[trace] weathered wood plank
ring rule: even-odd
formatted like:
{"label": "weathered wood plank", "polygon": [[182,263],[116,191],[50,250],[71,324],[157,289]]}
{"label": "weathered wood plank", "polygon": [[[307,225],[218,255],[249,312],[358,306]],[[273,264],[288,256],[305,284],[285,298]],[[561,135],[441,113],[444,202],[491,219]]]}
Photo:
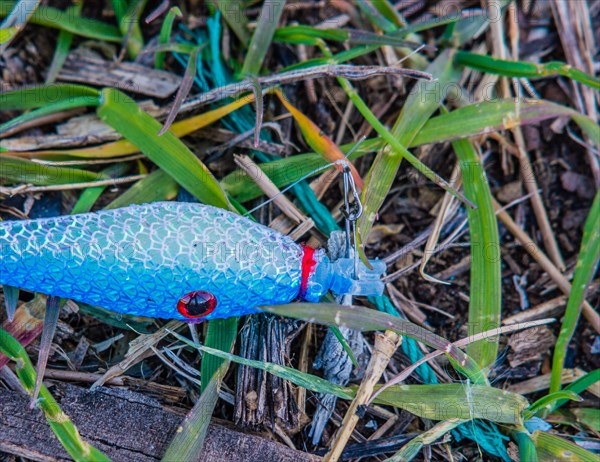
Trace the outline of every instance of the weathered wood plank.
{"label": "weathered wood plank", "polygon": [[177,90],[181,82],[181,78],[170,72],[149,68],[136,63],[124,62],[117,63],[105,60],[91,52],[80,49],[70,53],[58,77],[59,80],[100,86],[114,87],[123,91],[136,93],[159,98],[167,98]]}
{"label": "weathered wood plank", "polygon": [[[103,388],[92,391],[69,384],[59,384],[51,389],[62,409],[77,426],[84,439],[105,453],[114,461],[158,462],[183,418],[164,408],[154,399],[128,390]],[[0,451],[18,455],[40,461],[65,461],[70,459],[48,426],[39,410],[28,410],[29,398],[16,392],[0,389]],[[235,462],[252,460],[257,461],[308,462],[319,461],[319,457],[293,450],[279,443],[254,435],[240,432],[218,424],[211,424],[202,453],[197,460],[202,462],[223,461]]]}

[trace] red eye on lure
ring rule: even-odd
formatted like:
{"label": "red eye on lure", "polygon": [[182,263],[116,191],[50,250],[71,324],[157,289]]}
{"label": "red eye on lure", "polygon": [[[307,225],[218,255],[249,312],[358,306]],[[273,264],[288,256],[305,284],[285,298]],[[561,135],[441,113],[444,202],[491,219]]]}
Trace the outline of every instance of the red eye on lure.
{"label": "red eye on lure", "polygon": [[211,313],[216,308],[217,304],[216,298],[212,293],[204,291],[194,291],[184,295],[177,303],[177,308],[178,312],[187,318],[194,319],[199,319],[204,317]]}

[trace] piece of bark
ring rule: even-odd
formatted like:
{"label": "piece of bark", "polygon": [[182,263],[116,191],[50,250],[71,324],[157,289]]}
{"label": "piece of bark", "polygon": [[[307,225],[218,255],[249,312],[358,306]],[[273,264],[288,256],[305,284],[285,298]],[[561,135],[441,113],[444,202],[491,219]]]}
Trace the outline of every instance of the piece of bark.
{"label": "piece of bark", "polygon": [[[52,387],[52,392],[59,402],[62,410],[71,418],[85,440],[103,452],[115,462],[123,461],[152,462],[160,460],[183,418],[173,412],[163,409],[156,400],[128,390],[101,388],[92,391],[72,385],[62,383]],[[71,460],[46,422],[40,410],[29,410],[29,396],[0,388],[0,452],[5,452],[39,461],[62,461]],[[211,424],[202,451],[197,460],[204,462],[220,461],[275,460],[285,462],[308,461],[319,461],[319,457],[291,449],[279,443],[254,435],[240,432],[218,424]]]}
{"label": "piece of bark", "polygon": [[[273,428],[276,423],[289,430],[296,430],[300,422],[300,413],[295,399],[294,386],[288,381],[260,369],[239,365],[238,372],[234,417],[236,424],[250,428]],[[297,322],[289,319],[267,314],[260,314],[248,318],[240,334],[240,350],[239,355],[244,358],[282,365],[288,365],[290,354],[290,344],[299,332]]]}
{"label": "piece of bark", "polygon": [[76,82],[103,87],[114,87],[123,91],[136,93],[159,98],[167,98],[177,90],[181,82],[181,77],[163,70],[152,69],[138,64],[127,62],[116,63],[102,59],[98,55],[87,50],[78,49],[69,54],[57,79],[64,81]]}

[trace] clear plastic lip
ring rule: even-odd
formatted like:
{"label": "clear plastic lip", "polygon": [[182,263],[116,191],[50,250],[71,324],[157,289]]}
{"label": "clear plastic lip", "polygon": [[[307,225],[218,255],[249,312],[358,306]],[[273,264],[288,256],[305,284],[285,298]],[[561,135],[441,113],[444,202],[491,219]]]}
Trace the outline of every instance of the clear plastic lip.
{"label": "clear plastic lip", "polygon": [[370,260],[371,270],[363,263],[359,261],[357,278],[354,277],[355,267],[355,259],[347,258],[341,258],[333,262],[325,255],[325,251],[321,249],[315,253],[316,266],[308,281],[305,299],[310,302],[318,302],[323,295],[329,290],[338,295],[345,294],[359,296],[379,296],[383,294],[384,284],[381,278],[386,270],[386,263],[380,260]]}

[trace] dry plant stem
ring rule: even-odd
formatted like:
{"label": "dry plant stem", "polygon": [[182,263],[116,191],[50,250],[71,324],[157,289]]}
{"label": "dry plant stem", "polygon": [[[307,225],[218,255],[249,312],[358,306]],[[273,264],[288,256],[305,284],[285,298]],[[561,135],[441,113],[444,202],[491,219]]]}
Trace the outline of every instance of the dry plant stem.
{"label": "dry plant stem", "polygon": [[375,386],[379,380],[391,358],[400,343],[400,336],[394,332],[386,330],[385,334],[376,333],[375,338],[375,343],[372,355],[363,380],[343,420],[342,425],[336,436],[331,449],[324,458],[324,462],[334,462],[338,461],[359,419],[357,413],[359,406],[366,404],[369,400]]}
{"label": "dry plant stem", "polygon": [[274,431],[276,435],[280,437],[280,438],[284,443],[285,444],[292,449],[296,450],[297,449],[291,439],[281,427],[281,426],[276,423],[275,423],[274,427]]}
{"label": "dry plant stem", "polygon": [[550,258],[560,271],[565,271],[566,267],[550,223],[539,189],[530,160],[525,148],[525,143],[521,127],[515,127],[512,131],[518,149],[517,150],[522,174],[522,181],[524,182],[527,193],[531,196],[531,204],[539,227],[542,234],[545,249],[548,253]]}
{"label": "dry plant stem", "polygon": [[370,436],[368,438],[369,441],[374,441],[381,438],[382,436],[396,424],[399,419],[398,415],[393,415],[375,432]]}
{"label": "dry plant stem", "polygon": [[[552,0],[550,4],[564,53],[569,64],[575,68],[584,70],[594,76],[594,57],[597,50],[592,29],[590,13],[588,2],[567,1]],[[597,92],[572,80],[571,84],[574,91],[574,103],[578,111],[588,115],[595,121],[598,117],[597,105],[598,99]],[[600,160],[594,153],[593,147],[586,150],[589,164],[597,187],[600,183]]]}
{"label": "dry plant stem", "polygon": [[[539,189],[529,157],[525,147],[525,143],[521,127],[516,127],[511,130],[515,140],[517,156],[519,160],[522,176],[522,180],[528,193],[530,194],[532,207],[543,238],[544,246],[549,256],[560,271],[565,271],[565,264],[556,240],[543,202],[540,194]],[[501,59],[510,59],[507,52],[503,23],[502,21],[493,21],[490,25],[490,29],[493,39],[493,46],[495,54]],[[511,97],[510,88],[508,84],[508,79],[500,76],[499,81],[501,94],[505,97]],[[513,10],[511,13],[509,10],[510,20],[515,21],[518,19]],[[513,44],[518,39],[513,30],[511,36]],[[517,87],[516,90],[516,97],[519,101],[521,96]],[[494,2],[489,2],[488,7],[496,6]]]}
{"label": "dry plant stem", "polygon": [[135,175],[127,177],[88,182],[68,184],[47,186],[38,186],[24,185],[13,188],[0,187],[0,194],[11,196],[16,194],[46,192],[49,191],[62,191],[76,189],[82,189],[99,186],[111,186],[133,182],[137,181],[146,177],[148,175]]}
{"label": "dry plant stem", "polygon": [[[439,241],[442,229],[448,219],[450,209],[453,203],[456,199],[447,191],[442,198],[438,213],[434,221],[432,233],[429,236],[424,249],[424,255],[421,261],[419,272],[423,278],[431,282],[448,284],[447,282],[439,280],[425,272],[425,268],[430,259],[434,254]],[[458,189],[462,183],[461,171],[458,162],[457,162],[453,170],[450,182],[452,188]]]}
{"label": "dry plant stem", "polygon": [[[298,369],[303,372],[308,372],[310,362],[309,355],[309,351],[313,335],[313,324],[307,323],[305,327],[301,345],[298,363]],[[302,387],[297,387],[296,398],[298,407],[302,415],[306,415],[306,402],[307,390]]]}
{"label": "dry plant stem", "polygon": [[306,216],[284,195],[280,191],[277,187],[248,156],[242,155],[234,155],[234,159],[236,164],[247,173],[250,178],[252,178],[259,187],[281,210],[284,214],[296,223],[301,223],[307,220]]}
{"label": "dry plant stem", "polygon": [[[519,125],[512,130],[517,149],[517,153],[523,174],[523,180],[526,190],[531,196],[531,202],[538,225],[542,234],[544,246],[550,257],[559,270],[564,272],[566,268],[565,263],[555,237],[547,212],[540,194],[536,178],[527,151],[522,129]],[[518,47],[519,43],[518,28],[518,16],[516,12],[515,4],[509,9],[511,29],[511,42],[513,46],[513,58],[518,60]],[[520,88],[517,83],[515,87],[517,98],[521,99]]]}
{"label": "dry plant stem", "polygon": [[326,171],[310,183],[310,186],[313,190],[317,198],[320,200],[322,199],[327,191],[335,182],[339,173],[337,169],[331,169]]}
{"label": "dry plant stem", "polygon": [[[273,87],[305,80],[326,77],[341,77],[351,80],[361,80],[380,75],[400,75],[420,79],[433,80],[431,74],[416,70],[376,66],[332,65],[327,64],[304,69],[290,71],[263,77],[252,80],[245,80],[228,85],[188,98],[181,106],[179,113],[183,113],[220,100],[253,90],[257,82],[262,88]],[[164,110],[160,114],[169,112]]]}
{"label": "dry plant stem", "polygon": [[[306,91],[307,96],[311,104],[317,104],[318,100],[317,94],[315,88],[314,81],[310,80],[306,80],[304,84]],[[298,44],[297,46],[298,56],[301,61],[306,61],[309,59],[307,50],[307,46],[304,44]]]}
{"label": "dry plant stem", "polygon": [[[502,221],[509,231],[521,244],[525,249],[549,275],[563,293],[568,296],[571,290],[571,285],[567,279],[541,250],[535,243],[514,221],[506,211],[494,200],[494,205],[498,218]],[[588,302],[584,300],[583,309],[583,314],[594,330],[600,334],[600,316]]]}

